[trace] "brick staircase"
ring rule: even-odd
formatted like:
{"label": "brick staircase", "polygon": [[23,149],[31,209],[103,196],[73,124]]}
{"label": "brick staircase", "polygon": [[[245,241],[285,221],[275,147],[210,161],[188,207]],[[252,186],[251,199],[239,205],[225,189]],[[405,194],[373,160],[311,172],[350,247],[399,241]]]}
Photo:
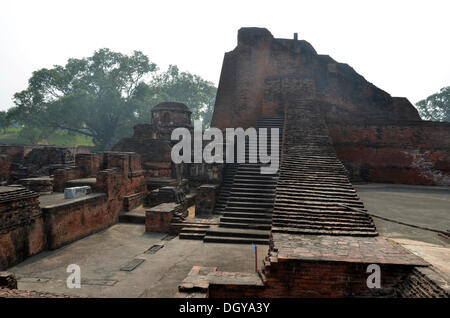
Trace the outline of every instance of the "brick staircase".
{"label": "brick staircase", "polygon": [[230,164],[226,164],[225,168],[223,180],[221,186],[220,192],[217,200],[214,212],[214,214],[223,214],[224,210],[225,210],[226,206],[230,193],[237,167],[236,164],[228,163]]}
{"label": "brick staircase", "polygon": [[[272,174],[261,174],[261,167],[264,166],[261,162],[255,163],[248,163],[249,151],[256,151],[258,148],[252,148],[246,142],[246,163],[237,163],[233,181],[231,185],[225,207],[218,226],[211,226],[204,238],[204,242],[228,243],[269,244],[270,233],[272,220],[272,213],[275,195],[275,191],[278,178],[278,173]],[[257,122],[257,129],[264,128],[280,128],[280,138],[281,138],[283,123],[283,118],[279,117],[273,117],[269,118],[260,118]],[[270,129],[268,129],[268,149],[270,149]]]}
{"label": "brick staircase", "polygon": [[272,223],[272,231],[299,234],[349,235],[354,236],[376,236],[377,232],[370,216],[362,212],[356,212],[346,207],[361,209],[359,210],[366,211],[348,178],[346,170],[337,157],[331,140],[328,134],[328,129],[323,116],[316,105],[310,100],[294,100],[289,103],[286,110],[285,123],[285,133],[282,160],[276,194]]}

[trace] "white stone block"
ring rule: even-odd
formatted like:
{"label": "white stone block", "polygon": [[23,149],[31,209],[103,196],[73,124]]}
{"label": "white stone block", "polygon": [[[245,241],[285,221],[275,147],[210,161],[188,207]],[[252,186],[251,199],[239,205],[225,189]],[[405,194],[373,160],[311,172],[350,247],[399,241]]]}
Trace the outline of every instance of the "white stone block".
{"label": "white stone block", "polygon": [[64,188],[64,198],[67,199],[71,199],[76,198],[87,195],[87,194],[91,193],[91,187],[89,186],[80,186],[76,187]]}

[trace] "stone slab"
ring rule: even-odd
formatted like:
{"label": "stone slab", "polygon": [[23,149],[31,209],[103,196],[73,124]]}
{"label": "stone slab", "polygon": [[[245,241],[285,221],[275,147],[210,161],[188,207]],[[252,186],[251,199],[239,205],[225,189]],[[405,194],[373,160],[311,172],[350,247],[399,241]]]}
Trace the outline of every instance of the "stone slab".
{"label": "stone slab", "polygon": [[64,191],[64,198],[67,199],[72,199],[81,197],[86,195],[92,192],[90,186],[78,186],[80,187],[75,187],[65,188]]}
{"label": "stone slab", "polygon": [[273,233],[273,242],[274,246],[278,251],[278,261],[289,260],[301,260],[342,262],[376,264],[387,264],[417,266],[428,266],[429,264],[419,257],[411,253],[398,244],[394,244],[382,237],[362,237],[340,236],[314,235],[294,235],[277,233]]}

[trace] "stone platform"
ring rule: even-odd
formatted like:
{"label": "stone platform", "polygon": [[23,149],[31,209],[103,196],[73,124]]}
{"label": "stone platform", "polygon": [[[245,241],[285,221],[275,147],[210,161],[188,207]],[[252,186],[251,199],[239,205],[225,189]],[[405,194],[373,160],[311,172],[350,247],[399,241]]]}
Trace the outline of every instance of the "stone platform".
{"label": "stone platform", "polygon": [[340,262],[370,264],[384,264],[414,266],[427,266],[430,265],[422,259],[411,253],[400,245],[391,243],[382,237],[373,237],[367,238],[363,237],[312,235],[293,235],[278,233],[273,233],[273,243],[274,249],[278,251],[277,256],[278,261],[299,260],[308,261]]}

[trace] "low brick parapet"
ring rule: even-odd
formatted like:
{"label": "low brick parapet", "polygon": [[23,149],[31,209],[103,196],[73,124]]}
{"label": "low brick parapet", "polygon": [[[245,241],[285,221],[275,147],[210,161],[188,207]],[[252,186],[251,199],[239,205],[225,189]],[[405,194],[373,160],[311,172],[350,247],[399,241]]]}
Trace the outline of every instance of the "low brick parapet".
{"label": "low brick parapet", "polygon": [[170,228],[171,223],[182,216],[186,214],[186,209],[183,204],[171,203],[163,203],[156,206],[146,211],[146,221],[145,223],[147,232],[155,232],[166,233],[170,232],[171,226]]}

